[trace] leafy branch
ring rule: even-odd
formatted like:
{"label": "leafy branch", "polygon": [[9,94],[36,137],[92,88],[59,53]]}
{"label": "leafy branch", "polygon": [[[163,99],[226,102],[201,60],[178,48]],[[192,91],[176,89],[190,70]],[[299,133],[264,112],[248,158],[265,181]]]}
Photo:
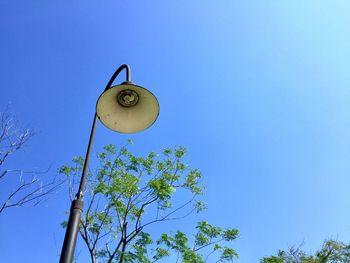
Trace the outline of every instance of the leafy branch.
{"label": "leafy branch", "polygon": [[[168,255],[165,251],[175,250],[173,247],[165,247],[168,243],[153,241],[150,236],[145,230],[151,225],[167,221],[183,219],[194,212],[199,212],[206,208],[205,204],[197,199],[203,194],[204,186],[202,182],[202,176],[199,170],[191,168],[182,161],[187,151],[182,146],[174,149],[165,149],[160,155],[152,152],[145,157],[139,157],[134,155],[124,146],[118,150],[114,145],[107,145],[103,151],[97,154],[98,165],[94,172],[90,171],[88,175],[87,185],[84,192],[87,208],[82,218],[80,233],[89,252],[92,263],[101,260],[105,262],[155,262]],[[72,166],[62,166],[60,172],[68,177],[69,185],[69,193],[74,192],[73,188],[78,181],[84,160],[82,157],[74,157]],[[199,252],[210,246],[225,241],[231,241],[238,235],[238,231],[234,233],[234,238],[225,238],[226,231],[220,230],[218,234],[223,238],[214,241],[218,236],[213,237],[207,245],[203,244],[195,249],[189,249],[194,256],[201,257]],[[215,252],[220,252],[220,258],[222,262],[231,260],[236,256],[235,252],[228,256],[230,252],[226,247],[219,248],[215,246]],[[181,255],[183,262],[187,262],[185,259],[187,254],[177,250]],[[198,244],[199,233],[195,238]]]}

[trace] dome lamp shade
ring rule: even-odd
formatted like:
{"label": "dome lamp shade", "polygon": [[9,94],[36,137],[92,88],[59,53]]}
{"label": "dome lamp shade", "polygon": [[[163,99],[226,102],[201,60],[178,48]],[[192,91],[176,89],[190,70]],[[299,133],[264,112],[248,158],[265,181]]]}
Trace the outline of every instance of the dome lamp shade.
{"label": "dome lamp shade", "polygon": [[114,131],[122,133],[136,133],[148,128],[155,122],[159,114],[159,104],[156,97],[151,92],[144,88],[136,85],[129,81],[126,81],[119,85],[113,86],[103,92],[97,100],[96,111],[97,116],[102,123],[108,128]]}

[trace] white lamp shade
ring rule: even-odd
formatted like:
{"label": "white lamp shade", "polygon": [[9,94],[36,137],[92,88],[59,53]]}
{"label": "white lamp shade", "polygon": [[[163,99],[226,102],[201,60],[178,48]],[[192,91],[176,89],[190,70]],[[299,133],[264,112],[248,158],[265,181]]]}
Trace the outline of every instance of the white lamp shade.
{"label": "white lamp shade", "polygon": [[[145,88],[128,83],[115,86],[112,87],[101,94],[97,102],[96,109],[96,113],[101,122],[109,129],[122,133],[135,133],[143,130],[151,126],[157,118],[159,114],[159,104],[155,96]],[[135,96],[136,102],[134,106],[123,105],[118,101],[118,97],[125,92],[132,92]]]}

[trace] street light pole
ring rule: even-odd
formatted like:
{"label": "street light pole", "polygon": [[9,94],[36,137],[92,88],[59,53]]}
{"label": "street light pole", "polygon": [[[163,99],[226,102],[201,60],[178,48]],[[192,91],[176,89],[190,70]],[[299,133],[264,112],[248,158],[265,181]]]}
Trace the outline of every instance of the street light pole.
{"label": "street light pole", "polygon": [[[118,68],[109,81],[104,91],[101,95],[97,103],[97,108],[94,116],[87,149],[81,178],[78,191],[75,198],[71,204],[70,213],[59,263],[71,263],[73,259],[79,227],[80,220],[83,209],[83,194],[90,157],[91,150],[93,142],[97,118],[99,118],[104,125],[112,130],[124,133],[131,133],[140,131],[152,125],[158,116],[159,112],[159,105],[157,100],[152,93],[142,87],[134,85],[130,79],[130,67],[124,63]],[[126,71],[126,81],[117,86],[111,87],[115,79],[124,68]],[[144,108],[149,108],[152,112],[145,115]],[[132,124],[124,126],[126,121]],[[147,122],[142,122],[145,117]],[[122,116],[127,114],[127,118]],[[141,120],[141,125],[138,124]],[[135,109],[137,110],[135,114]]]}

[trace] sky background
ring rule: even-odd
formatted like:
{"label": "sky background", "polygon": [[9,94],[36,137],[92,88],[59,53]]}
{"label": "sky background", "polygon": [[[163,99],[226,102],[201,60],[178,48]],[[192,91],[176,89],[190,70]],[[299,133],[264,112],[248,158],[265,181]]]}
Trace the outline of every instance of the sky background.
{"label": "sky background", "polygon": [[[46,181],[56,175],[59,166],[70,163],[71,157],[85,153],[96,101],[115,69],[125,62],[131,66],[133,81],[151,90],[158,98],[161,109],[159,118],[151,128],[139,134],[125,135],[114,133],[99,123],[93,151],[97,151],[107,144],[123,145],[129,137],[136,143],[129,150],[139,155],[182,144],[188,148],[187,163],[202,170],[207,187],[205,197],[209,210],[197,216],[190,216],[179,225],[190,234],[197,220],[206,220],[215,225],[239,228],[241,235],[233,244],[240,256],[239,263],[258,262],[263,256],[275,253],[278,249],[303,242],[305,251],[314,251],[321,246],[324,239],[332,237],[346,242],[350,241],[350,73],[350,1],[287,1],[184,0],[170,1],[152,0],[144,1],[108,0],[102,1],[62,0],[10,1],[0,0],[0,110],[9,105],[19,122],[35,129],[37,134],[22,151],[11,158],[7,165],[12,168],[44,170],[51,167],[43,176]],[[8,209],[0,217],[0,262],[57,262],[65,231],[60,226],[70,205],[66,189],[62,189],[43,205],[33,208]],[[172,230],[169,225],[159,225],[159,231]],[[0,194],[9,191],[8,186],[0,185]],[[78,262],[85,262],[83,254]],[[123,74],[116,83],[124,80]]]}

